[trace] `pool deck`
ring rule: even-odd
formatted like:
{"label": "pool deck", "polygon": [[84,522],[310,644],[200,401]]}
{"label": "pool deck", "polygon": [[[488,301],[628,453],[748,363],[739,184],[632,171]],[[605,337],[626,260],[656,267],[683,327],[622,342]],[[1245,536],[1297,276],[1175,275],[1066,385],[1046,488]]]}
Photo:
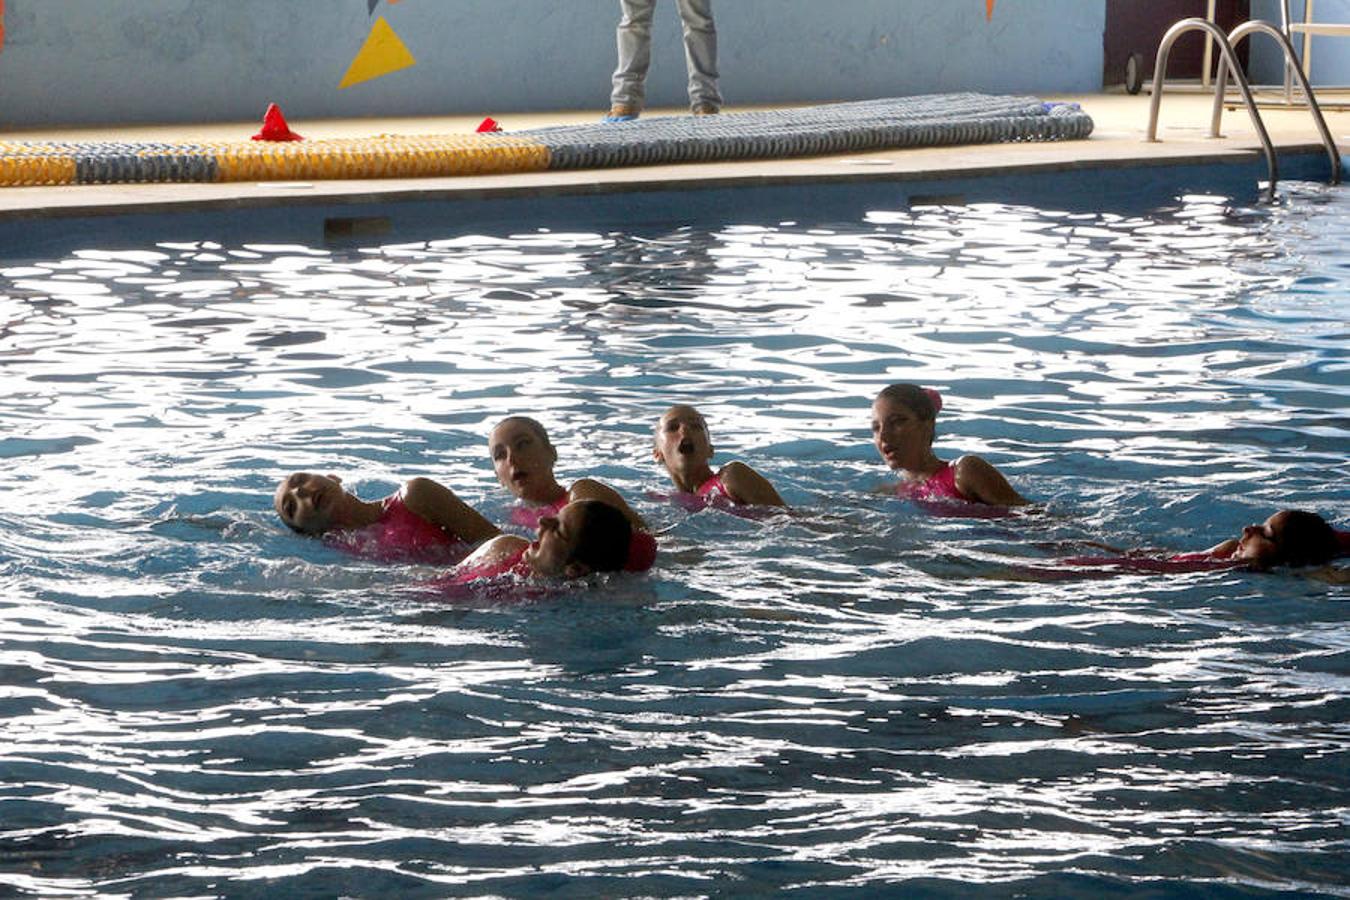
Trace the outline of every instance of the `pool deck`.
{"label": "pool deck", "polygon": [[[0,187],[0,219],[11,219],[249,207],[316,202],[357,202],[572,194],[880,179],[923,180],[1004,173],[1173,164],[1260,158],[1260,144],[1243,108],[1224,112],[1224,138],[1209,139],[1210,99],[1195,92],[1164,94],[1158,142],[1145,143],[1149,96],[1112,93],[1042,98],[1080,103],[1096,122],[1089,140],[888,150],[846,155],[481,176],[256,183],[85,185],[42,187]],[[259,121],[184,125],[0,130],[0,140],[144,140],[181,141],[246,139],[258,129]],[[291,116],[290,126],[308,138],[349,138],[391,134],[461,134],[473,131],[482,116],[304,121]],[[1278,152],[1320,148],[1320,139],[1307,109],[1264,106],[1261,113]],[[598,111],[493,114],[508,131],[596,121]],[[1338,145],[1350,142],[1350,110],[1325,110],[1328,126]],[[682,110],[649,110],[648,116],[681,114]]]}

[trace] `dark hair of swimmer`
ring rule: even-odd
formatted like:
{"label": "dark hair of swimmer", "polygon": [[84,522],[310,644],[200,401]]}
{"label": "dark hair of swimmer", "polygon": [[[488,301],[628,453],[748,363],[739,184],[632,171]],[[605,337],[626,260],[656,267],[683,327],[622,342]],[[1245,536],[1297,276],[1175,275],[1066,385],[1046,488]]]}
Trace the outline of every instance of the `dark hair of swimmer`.
{"label": "dark hair of swimmer", "polygon": [[1284,510],[1280,517],[1282,523],[1277,535],[1278,554],[1274,562],[1294,567],[1325,564],[1340,554],[1341,547],[1336,532],[1319,514],[1301,510]]}
{"label": "dark hair of swimmer", "polygon": [[935,390],[906,383],[891,384],[879,392],[878,398],[883,397],[903,405],[920,420],[935,421],[937,414],[942,408],[941,395]]}
{"label": "dark hair of swimmer", "polygon": [[618,571],[625,568],[632,539],[632,528],[625,516],[616,508],[597,500],[580,500],[572,503],[580,512],[577,544],[568,562],[581,562],[593,571]]}
{"label": "dark hair of swimmer", "polygon": [[506,418],[497,423],[494,430],[505,425],[518,423],[527,427],[543,444],[547,448],[551,448],[552,444],[543,425],[535,419],[527,416],[514,415]]}

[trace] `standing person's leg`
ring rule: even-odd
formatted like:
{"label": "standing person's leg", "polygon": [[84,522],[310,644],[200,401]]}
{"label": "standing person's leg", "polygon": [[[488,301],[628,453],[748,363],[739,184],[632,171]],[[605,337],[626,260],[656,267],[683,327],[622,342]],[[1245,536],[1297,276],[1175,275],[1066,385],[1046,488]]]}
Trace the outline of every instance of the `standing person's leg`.
{"label": "standing person's leg", "polygon": [[643,107],[645,99],[645,80],[650,65],[651,45],[651,29],[655,0],[620,0],[621,18],[617,31],[618,66],[612,77],[611,108],[610,117],[636,117]]}
{"label": "standing person's leg", "polygon": [[717,39],[712,10],[712,0],[677,0],[682,23],[688,76],[688,88],[692,110],[698,115],[719,112],[723,101],[718,86],[717,49]]}

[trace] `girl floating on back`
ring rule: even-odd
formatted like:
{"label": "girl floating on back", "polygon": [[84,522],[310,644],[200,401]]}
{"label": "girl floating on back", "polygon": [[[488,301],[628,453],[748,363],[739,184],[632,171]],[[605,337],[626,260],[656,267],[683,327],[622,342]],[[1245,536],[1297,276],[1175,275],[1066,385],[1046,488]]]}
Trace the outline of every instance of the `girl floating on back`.
{"label": "girl floating on back", "polygon": [[343,488],[339,478],[297,471],[282,480],[274,495],[274,509],[285,524],[298,533],[325,537],[328,542],[351,552],[388,561],[443,561],[467,551],[469,546],[499,534],[499,530],[444,486],[427,478],[412,478],[397,493],[376,501],[363,500]]}
{"label": "girl floating on back", "polygon": [[1261,523],[1245,526],[1237,538],[1231,538],[1197,554],[1183,554],[1175,559],[1194,557],[1229,561],[1259,570],[1280,566],[1299,567],[1324,564],[1345,552],[1350,533],[1337,532],[1319,515],[1304,510],[1286,509],[1274,513]]}
{"label": "girl floating on back", "polygon": [[546,515],[540,519],[536,539],[532,542],[515,535],[501,535],[484,544],[456,567],[450,579],[451,583],[458,584],[510,575],[521,577],[535,576],[569,578],[581,577],[596,572],[643,571],[653,563],[656,546],[650,534],[634,531],[622,511],[598,500],[581,500],[565,504],[556,516]]}
{"label": "girl floating on back", "polygon": [[1000,506],[1020,506],[1028,503],[994,466],[977,456],[965,455],[952,462],[943,461],[932,452],[936,416],[942,407],[941,397],[936,391],[909,384],[893,384],[882,390],[872,404],[872,431],[874,443],[886,464],[903,475],[895,489],[896,495],[906,499],[925,500],[954,500]]}
{"label": "girl floating on back", "polygon": [[[1260,523],[1246,526],[1237,537],[1228,539],[1206,550],[1170,555],[1144,551],[1126,551],[1095,544],[1113,555],[1070,557],[1054,561],[1053,568],[1034,567],[1031,571],[1036,580],[1056,580],[1066,577],[1075,569],[1081,576],[1085,570],[1097,574],[1116,572],[1173,574],[1231,568],[1244,568],[1255,571],[1266,571],[1276,567],[1296,568],[1325,565],[1335,558],[1350,552],[1350,532],[1338,532],[1319,515],[1304,510],[1284,509],[1273,514]],[[1326,572],[1312,574],[1329,581],[1345,581],[1344,572],[1330,567]]]}

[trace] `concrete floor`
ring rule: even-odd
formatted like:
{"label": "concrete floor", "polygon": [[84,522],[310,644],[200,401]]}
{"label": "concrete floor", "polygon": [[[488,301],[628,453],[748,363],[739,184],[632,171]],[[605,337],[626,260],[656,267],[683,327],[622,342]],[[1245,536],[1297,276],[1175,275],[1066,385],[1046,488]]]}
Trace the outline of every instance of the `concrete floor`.
{"label": "concrete floor", "polygon": [[[700,187],[879,178],[917,179],[1005,172],[1128,166],[1260,157],[1259,143],[1244,109],[1225,112],[1223,139],[1207,138],[1211,100],[1194,92],[1167,93],[1163,98],[1159,142],[1145,143],[1149,99],[1147,95],[1105,94],[1044,98],[1079,102],[1097,123],[1093,136],[1087,141],[982,145],[878,151],[868,154],[448,178],[344,180],[294,183],[156,184],[0,188],[0,219],[288,204],[300,199],[373,201],[597,192],[678,187]],[[259,122],[1,131],[0,140],[244,140],[257,130]],[[310,139],[400,134],[468,133],[482,118],[457,116],[408,119],[362,119],[289,122],[294,129]],[[1309,110],[1263,107],[1262,115],[1277,149],[1293,150],[1321,146]],[[590,111],[496,115],[507,131],[597,120],[598,112]],[[1337,144],[1350,142],[1350,110],[1325,111],[1328,125]],[[648,115],[681,114],[675,109],[650,111]]]}

